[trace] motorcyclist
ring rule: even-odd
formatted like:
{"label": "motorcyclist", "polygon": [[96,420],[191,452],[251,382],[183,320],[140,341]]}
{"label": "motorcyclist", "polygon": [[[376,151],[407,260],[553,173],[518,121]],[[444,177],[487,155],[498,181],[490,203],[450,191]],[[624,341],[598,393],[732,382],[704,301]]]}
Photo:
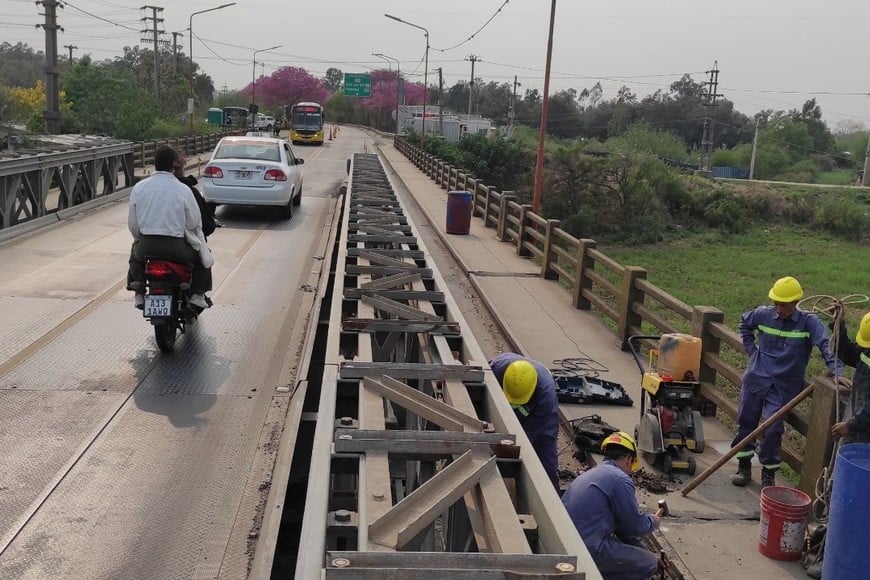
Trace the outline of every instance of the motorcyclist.
{"label": "motorcyclist", "polygon": [[145,286],[144,263],[146,257],[158,257],[193,266],[190,304],[204,309],[209,307],[205,294],[210,287],[213,258],[206,244],[202,228],[202,219],[196,201],[187,185],[178,180],[174,173],[179,157],[174,148],[164,146],[157,149],[155,156],[155,173],[134,185],[129,202],[128,227],[134,240],[129,261],[127,288],[135,292],[134,305],[138,308],[143,308]]}

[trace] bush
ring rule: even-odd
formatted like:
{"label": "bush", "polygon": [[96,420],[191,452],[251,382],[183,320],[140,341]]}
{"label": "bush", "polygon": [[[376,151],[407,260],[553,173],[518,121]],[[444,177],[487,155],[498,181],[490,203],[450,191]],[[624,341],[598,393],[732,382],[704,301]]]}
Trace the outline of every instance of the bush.
{"label": "bush", "polygon": [[607,149],[611,151],[627,152],[632,154],[645,153],[659,157],[672,159],[685,162],[689,160],[684,141],[678,135],[665,131],[655,130],[643,121],[632,124],[622,135],[608,139],[605,144]]}
{"label": "bush", "polygon": [[853,241],[860,241],[867,237],[867,232],[870,225],[870,215],[868,215],[868,206],[856,203],[843,196],[825,196],[819,203],[813,221],[816,227],[844,236]]}

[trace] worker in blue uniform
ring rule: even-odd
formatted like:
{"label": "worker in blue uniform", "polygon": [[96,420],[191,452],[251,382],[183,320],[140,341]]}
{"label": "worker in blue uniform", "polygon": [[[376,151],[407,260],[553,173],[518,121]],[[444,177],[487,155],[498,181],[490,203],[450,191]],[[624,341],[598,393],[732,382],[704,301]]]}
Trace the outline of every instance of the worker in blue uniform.
{"label": "worker in blue uniform", "polygon": [[[737,419],[738,426],[732,447],[751,433],[763,418],[770,417],[803,390],[807,365],[813,346],[819,349],[832,377],[837,375],[836,359],[830,351],[827,331],[816,315],[799,310],[796,305],[804,293],[798,281],[792,277],[785,277],[776,281],[768,294],[774,305],[760,306],[743,314],[739,326],[739,333],[749,360],[743,376]],[[781,419],[763,431],[758,453],[762,469],[762,487],[775,485],[775,473],[781,466],[780,452],[784,427]],[[756,451],[755,442],[751,442],[735,454],[738,459],[738,471],[732,478],[732,485],[746,486],[751,479],[751,461]]]}
{"label": "worker in blue uniform", "polygon": [[559,491],[557,436],[559,426],[558,405],[555,381],[549,370],[541,363],[514,353],[501,353],[492,359],[488,364],[502,387],[503,393],[514,410],[545,470],[557,490]]}
{"label": "worker in blue uniform", "polygon": [[661,509],[656,514],[647,514],[640,511],[635,494],[635,487],[630,474],[638,468],[636,444],[632,436],[624,432],[610,434],[603,442],[604,461],[592,469],[581,474],[570,484],[562,497],[563,503],[604,580],[644,580],[650,578],[664,565],[655,554],[641,546],[640,539],[652,533],[660,524],[663,513]]}
{"label": "worker in blue uniform", "polygon": [[837,356],[843,363],[856,369],[852,382],[852,388],[850,392],[850,414],[845,420],[834,424],[832,428],[832,436],[843,439],[843,443],[870,443],[870,312],[866,313],[862,319],[854,341],[850,340],[843,317],[843,310],[841,305],[837,312],[840,321],[837,345]]}

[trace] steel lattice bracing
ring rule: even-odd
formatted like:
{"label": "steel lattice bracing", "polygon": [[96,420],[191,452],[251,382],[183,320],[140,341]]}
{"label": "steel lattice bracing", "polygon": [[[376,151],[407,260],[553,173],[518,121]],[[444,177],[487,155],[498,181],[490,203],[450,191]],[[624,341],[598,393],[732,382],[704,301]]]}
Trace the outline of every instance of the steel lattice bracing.
{"label": "steel lattice bracing", "polygon": [[[18,158],[0,160],[0,229],[32,219],[44,216],[55,208],[59,210],[83,203],[132,185],[134,175],[133,162],[133,142],[109,144],[61,152],[22,156]],[[47,202],[53,190],[57,198],[54,203]],[[124,177],[124,186],[119,185],[119,176]]]}
{"label": "steel lattice bracing", "polygon": [[452,578],[596,578],[600,577],[490,370],[483,354],[419,239],[376,155],[356,153],[352,162],[338,251],[327,350],[296,578],[420,578],[423,570]]}

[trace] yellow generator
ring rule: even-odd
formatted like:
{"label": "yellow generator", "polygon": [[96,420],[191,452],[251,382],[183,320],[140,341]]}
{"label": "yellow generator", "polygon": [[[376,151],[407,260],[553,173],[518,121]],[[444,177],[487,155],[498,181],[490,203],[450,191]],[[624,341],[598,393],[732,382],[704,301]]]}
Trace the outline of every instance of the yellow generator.
{"label": "yellow generator", "polygon": [[[699,338],[684,334],[674,333],[657,336],[631,336],[628,343],[642,376],[641,388],[640,420],[634,434],[640,451],[645,453],[649,462],[670,474],[674,469],[685,470],[690,476],[696,472],[695,458],[683,455],[683,448],[699,454],[704,451],[705,443],[701,413],[695,410],[700,404],[700,383],[698,379],[700,366],[701,342]],[[635,342],[647,339],[658,340],[658,348],[650,349],[648,370],[644,370]]]}

